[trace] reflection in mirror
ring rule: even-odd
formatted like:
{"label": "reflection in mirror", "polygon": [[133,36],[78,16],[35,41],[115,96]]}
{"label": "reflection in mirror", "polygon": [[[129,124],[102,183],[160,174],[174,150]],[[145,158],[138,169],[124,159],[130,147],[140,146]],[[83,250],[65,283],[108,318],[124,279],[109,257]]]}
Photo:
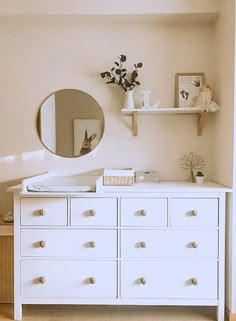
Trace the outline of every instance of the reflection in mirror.
{"label": "reflection in mirror", "polygon": [[104,130],[104,116],[101,108],[94,98],[82,91],[74,89],[65,89],[56,92],[47,97],[41,105],[38,116],[38,128],[40,139],[47,149],[57,155],[64,157],[79,157],[87,154],[93,150],[100,142],[102,138]]}

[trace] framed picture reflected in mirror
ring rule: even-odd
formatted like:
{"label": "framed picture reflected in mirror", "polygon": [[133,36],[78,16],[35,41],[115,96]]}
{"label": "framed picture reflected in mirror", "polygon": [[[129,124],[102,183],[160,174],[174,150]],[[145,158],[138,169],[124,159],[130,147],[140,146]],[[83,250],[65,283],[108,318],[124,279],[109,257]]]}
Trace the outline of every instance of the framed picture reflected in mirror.
{"label": "framed picture reflected in mirror", "polygon": [[74,119],[74,156],[82,156],[87,154],[93,150],[99,143],[101,139],[102,129],[101,125],[102,127],[101,119]]}

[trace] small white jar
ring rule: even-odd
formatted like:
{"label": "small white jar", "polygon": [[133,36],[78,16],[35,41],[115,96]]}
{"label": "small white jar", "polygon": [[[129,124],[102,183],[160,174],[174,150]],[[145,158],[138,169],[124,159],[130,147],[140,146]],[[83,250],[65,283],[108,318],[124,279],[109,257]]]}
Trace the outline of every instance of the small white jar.
{"label": "small white jar", "polygon": [[204,176],[195,176],[195,180],[197,184],[203,184],[204,182]]}

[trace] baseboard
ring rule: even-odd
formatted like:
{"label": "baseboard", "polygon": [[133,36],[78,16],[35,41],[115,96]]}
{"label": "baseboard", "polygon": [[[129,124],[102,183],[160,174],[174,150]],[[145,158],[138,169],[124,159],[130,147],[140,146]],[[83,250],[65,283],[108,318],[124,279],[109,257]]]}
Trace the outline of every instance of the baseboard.
{"label": "baseboard", "polygon": [[236,321],[236,313],[231,313],[227,307],[225,309],[225,320],[228,321]]}

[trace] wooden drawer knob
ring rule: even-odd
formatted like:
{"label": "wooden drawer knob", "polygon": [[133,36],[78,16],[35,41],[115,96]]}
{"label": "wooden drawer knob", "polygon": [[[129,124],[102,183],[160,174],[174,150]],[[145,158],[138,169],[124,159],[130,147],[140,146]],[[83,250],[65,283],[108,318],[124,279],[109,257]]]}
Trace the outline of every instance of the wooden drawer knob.
{"label": "wooden drawer knob", "polygon": [[91,277],[89,281],[91,285],[92,284],[95,284],[96,283],[96,279],[93,277]]}
{"label": "wooden drawer knob", "polygon": [[46,246],[46,242],[44,241],[40,241],[39,244],[40,247],[43,248]]}
{"label": "wooden drawer knob", "polygon": [[46,282],[45,277],[39,277],[39,283],[41,284],[45,284]]}
{"label": "wooden drawer knob", "polygon": [[146,283],[146,279],[142,277],[141,279],[140,277],[140,284],[145,285]]}
{"label": "wooden drawer knob", "polygon": [[191,245],[192,248],[198,248],[198,243],[196,242],[192,242]]}
{"label": "wooden drawer knob", "polygon": [[140,211],[141,216],[146,216],[147,213],[144,209]]}
{"label": "wooden drawer knob", "polygon": [[198,285],[198,280],[196,278],[192,278],[191,281],[192,284],[194,285]]}
{"label": "wooden drawer knob", "polygon": [[46,215],[45,214],[45,210],[44,209],[40,209],[39,211],[39,215],[42,216]]}
{"label": "wooden drawer knob", "polygon": [[91,243],[90,241],[90,246],[91,248],[95,248],[95,242],[93,240]]}
{"label": "wooden drawer knob", "polygon": [[141,241],[143,242],[140,242],[140,247],[142,248],[146,248],[146,246],[145,242]]}
{"label": "wooden drawer knob", "polygon": [[95,216],[96,215],[96,211],[97,210],[93,209],[91,210],[90,211],[90,216]]}
{"label": "wooden drawer knob", "polygon": [[191,214],[192,212],[192,216],[196,217],[198,214],[197,210],[192,210]]}

